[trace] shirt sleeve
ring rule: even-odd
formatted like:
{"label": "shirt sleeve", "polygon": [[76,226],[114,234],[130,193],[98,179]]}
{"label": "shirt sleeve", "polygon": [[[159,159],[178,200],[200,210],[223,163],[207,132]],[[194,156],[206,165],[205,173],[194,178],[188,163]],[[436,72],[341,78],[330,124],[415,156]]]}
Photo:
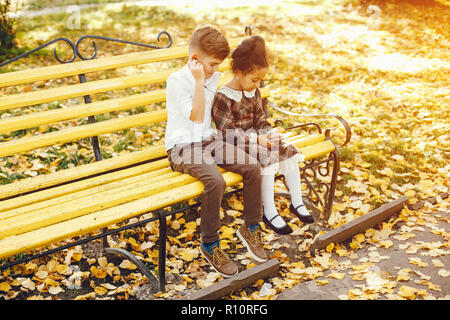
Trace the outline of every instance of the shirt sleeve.
{"label": "shirt sleeve", "polygon": [[216,126],[216,129],[220,131],[224,139],[232,135],[238,138],[238,141],[242,141],[246,143],[249,141],[249,136],[242,129],[235,126],[235,120],[231,108],[231,100],[221,93],[217,93],[213,101],[212,108],[212,117],[214,122]]}
{"label": "shirt sleeve", "polygon": [[267,116],[264,110],[262,103],[261,95],[259,89],[256,89],[255,96],[256,94],[256,100],[254,106],[254,114],[253,123],[254,121],[253,127],[257,130],[259,134],[263,134],[266,133],[272,129],[271,125],[270,124],[267,120]]}
{"label": "shirt sleeve", "polygon": [[190,121],[190,119],[192,108],[193,97],[190,89],[188,85],[179,79],[175,78],[169,78],[166,83],[166,105],[168,110],[174,114],[178,114],[184,118]]}

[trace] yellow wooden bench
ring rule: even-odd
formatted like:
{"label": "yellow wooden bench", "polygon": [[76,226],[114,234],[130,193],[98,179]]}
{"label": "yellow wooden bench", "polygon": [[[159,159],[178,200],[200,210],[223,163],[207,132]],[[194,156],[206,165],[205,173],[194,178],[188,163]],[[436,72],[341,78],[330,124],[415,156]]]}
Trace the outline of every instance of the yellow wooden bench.
{"label": "yellow wooden bench", "polygon": [[[44,252],[45,247],[73,237],[86,235],[145,213],[156,212],[155,216],[126,228],[159,219],[160,229],[159,286],[164,290],[166,227],[166,216],[183,210],[167,212],[163,209],[199,196],[203,190],[203,185],[191,176],[174,172],[170,169],[164,143],[101,160],[0,185],[0,259],[4,259],[0,268],[4,268],[81,243],[83,239]],[[164,107],[148,111],[147,107],[165,101],[164,83],[169,75],[179,68],[172,68],[165,62],[188,57],[187,47],[168,48],[120,55],[0,74],[0,130],[3,139],[0,143],[0,159],[7,161],[21,154],[37,157],[49,147],[59,146],[87,138],[119,132],[126,129],[163,123],[168,115]],[[288,140],[299,148],[309,161],[337,154],[336,147],[324,131],[315,134],[299,135],[293,133]],[[59,109],[31,107],[49,103],[136,87],[154,85],[155,89],[89,103],[82,103]],[[149,65],[157,71],[132,72],[125,75],[81,83],[55,85],[55,79],[77,76],[83,74],[108,76],[107,71],[128,67],[141,67]],[[66,128],[56,131],[48,130],[51,124],[115,112],[122,112],[115,118]],[[222,171],[227,186],[234,186],[242,181],[241,175]],[[37,82],[42,84],[35,90],[11,93],[6,90]],[[86,239],[98,239],[123,229],[106,230],[102,233]],[[220,86],[232,78],[225,72],[220,78]],[[138,264],[139,260],[118,249],[114,252],[128,257]],[[142,265],[138,265],[146,275],[154,280],[154,276]],[[16,255],[31,252],[35,253],[24,259],[18,259]],[[271,94],[268,88],[261,88],[262,96],[266,98]],[[138,108],[141,112],[130,114],[122,111]],[[231,47],[236,46],[242,38],[230,40]],[[12,133],[25,132],[31,128],[36,128],[27,134],[18,136]],[[220,67],[220,71],[226,71],[229,65],[226,61]],[[14,117],[15,111],[24,109],[23,114]],[[333,157],[336,166],[338,159]]]}

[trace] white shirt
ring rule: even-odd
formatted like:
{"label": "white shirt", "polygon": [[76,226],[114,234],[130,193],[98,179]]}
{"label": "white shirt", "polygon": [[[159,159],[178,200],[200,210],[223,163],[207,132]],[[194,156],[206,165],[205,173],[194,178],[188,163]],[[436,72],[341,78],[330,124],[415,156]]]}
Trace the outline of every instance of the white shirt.
{"label": "white shirt", "polygon": [[172,149],[175,144],[184,143],[200,142],[212,135],[215,131],[212,126],[211,121],[211,112],[212,104],[218,85],[219,73],[215,72],[212,76],[205,80],[205,87],[204,91],[205,97],[205,113],[202,123],[194,122],[190,120],[195,87],[195,79],[187,64],[182,69],[170,75],[167,80],[166,93],[167,124],[165,134],[165,140],[166,150]]}

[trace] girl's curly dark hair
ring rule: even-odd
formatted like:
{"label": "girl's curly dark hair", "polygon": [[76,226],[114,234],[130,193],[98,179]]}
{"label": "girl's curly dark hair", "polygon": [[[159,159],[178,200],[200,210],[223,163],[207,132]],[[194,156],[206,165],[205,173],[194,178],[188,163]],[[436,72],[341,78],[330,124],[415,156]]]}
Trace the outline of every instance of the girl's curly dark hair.
{"label": "girl's curly dark hair", "polygon": [[243,40],[236,49],[232,53],[231,67],[233,72],[240,71],[245,74],[249,73],[258,68],[264,68],[269,66],[269,57],[270,55],[265,45],[264,39],[259,36],[255,35],[250,37]]}

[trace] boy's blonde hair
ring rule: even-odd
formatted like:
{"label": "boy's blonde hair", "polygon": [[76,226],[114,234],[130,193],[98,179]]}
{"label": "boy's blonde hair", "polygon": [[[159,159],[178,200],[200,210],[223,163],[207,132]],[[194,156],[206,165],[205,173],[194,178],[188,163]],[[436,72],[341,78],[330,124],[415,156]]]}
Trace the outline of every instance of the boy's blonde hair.
{"label": "boy's blonde hair", "polygon": [[218,29],[211,25],[205,25],[195,29],[191,37],[189,44],[189,51],[191,52],[192,49],[199,49],[207,55],[218,59],[223,60],[229,55],[230,51],[229,45],[227,40],[225,37]]}

